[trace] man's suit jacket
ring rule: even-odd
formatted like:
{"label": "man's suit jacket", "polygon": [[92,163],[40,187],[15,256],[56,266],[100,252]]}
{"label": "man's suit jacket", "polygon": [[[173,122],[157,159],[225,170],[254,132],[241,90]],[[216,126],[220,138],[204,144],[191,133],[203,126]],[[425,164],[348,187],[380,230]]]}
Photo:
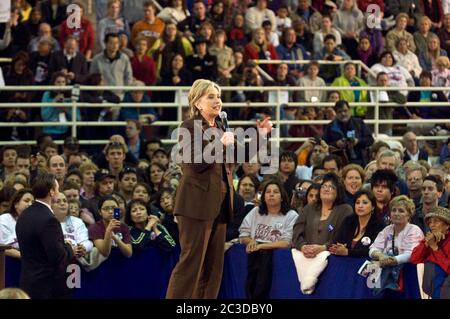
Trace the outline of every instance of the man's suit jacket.
{"label": "man's suit jacket", "polygon": [[20,287],[28,293],[32,299],[70,298],[71,292],[66,283],[66,269],[70,261],[73,257],[73,252],[71,246],[65,243],[60,223],[48,207],[41,203],[36,202],[22,212],[18,219],[16,227],[16,232],[21,253],[22,269],[21,267]]}
{"label": "man's suit jacket", "polygon": [[70,65],[65,55],[63,50],[52,53],[49,64],[49,74],[60,71],[66,68],[68,72],[73,72],[75,75],[73,82],[79,84],[84,82],[88,74],[88,67],[86,59],[82,54],[78,52],[72,60]]}
{"label": "man's suit jacket", "polygon": [[[419,160],[423,160],[427,161],[429,156],[427,152],[421,149],[419,151]],[[403,157],[404,163],[405,163],[410,160],[411,160],[410,156],[408,154],[405,149],[404,154],[404,159]]]}

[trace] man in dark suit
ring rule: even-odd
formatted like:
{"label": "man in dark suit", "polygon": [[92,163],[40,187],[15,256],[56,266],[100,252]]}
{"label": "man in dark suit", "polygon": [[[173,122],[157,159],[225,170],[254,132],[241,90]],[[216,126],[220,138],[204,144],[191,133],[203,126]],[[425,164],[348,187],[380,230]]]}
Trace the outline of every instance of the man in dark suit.
{"label": "man in dark suit", "polygon": [[403,136],[403,145],[404,145],[406,149],[404,152],[404,163],[405,163],[410,160],[417,160],[415,161],[423,160],[428,161],[428,154],[425,150],[419,149],[416,134],[411,131],[406,133]]}
{"label": "man in dark suit", "polygon": [[52,53],[49,64],[49,73],[50,75],[56,72],[62,71],[66,76],[70,84],[80,84],[84,82],[88,74],[88,67],[86,59],[83,54],[78,51],[78,40],[74,37],[70,36],[66,39],[63,50]]}
{"label": "man in dark suit", "polygon": [[32,190],[36,200],[31,206],[24,210],[18,219],[16,227],[16,232],[20,248],[22,264],[20,283],[20,287],[24,290],[34,299],[70,298],[71,292],[66,283],[66,269],[74,255],[71,245],[65,243],[60,223],[56,218],[51,208],[52,200],[56,199],[59,193],[59,186],[55,176],[45,172],[36,176]]}

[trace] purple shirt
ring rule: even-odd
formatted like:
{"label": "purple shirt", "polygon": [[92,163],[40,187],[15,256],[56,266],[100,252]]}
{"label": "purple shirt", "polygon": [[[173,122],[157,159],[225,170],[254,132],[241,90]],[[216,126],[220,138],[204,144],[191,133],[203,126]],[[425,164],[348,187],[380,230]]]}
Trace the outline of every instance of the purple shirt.
{"label": "purple shirt", "polygon": [[[100,239],[104,239],[106,230],[106,226],[102,220],[101,220],[96,223],[90,226],[88,230],[89,238],[90,240],[94,242],[96,240]],[[129,229],[125,224],[121,223],[119,230],[115,230],[114,233],[117,237],[121,239],[125,244],[131,244],[130,234]],[[111,244],[115,247],[117,247],[117,245],[114,240]]]}

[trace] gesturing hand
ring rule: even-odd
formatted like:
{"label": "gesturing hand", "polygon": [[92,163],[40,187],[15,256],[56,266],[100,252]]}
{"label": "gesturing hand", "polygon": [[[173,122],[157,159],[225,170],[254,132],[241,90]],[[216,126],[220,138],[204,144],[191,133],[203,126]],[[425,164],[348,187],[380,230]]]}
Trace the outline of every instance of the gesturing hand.
{"label": "gesturing hand", "polygon": [[266,117],[261,121],[262,120],[257,120],[257,127],[259,134],[265,136],[271,132],[273,128],[273,124],[270,117]]}
{"label": "gesturing hand", "polygon": [[232,132],[226,131],[228,132],[225,132],[220,140],[222,144],[226,146],[234,144],[234,134]]}

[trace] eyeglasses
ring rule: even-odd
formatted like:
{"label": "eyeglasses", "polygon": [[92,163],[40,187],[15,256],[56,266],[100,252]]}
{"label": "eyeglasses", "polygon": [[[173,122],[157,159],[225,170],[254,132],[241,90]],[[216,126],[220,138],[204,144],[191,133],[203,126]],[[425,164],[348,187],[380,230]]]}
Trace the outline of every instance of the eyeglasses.
{"label": "eyeglasses", "polygon": [[105,212],[113,211],[115,208],[119,208],[116,206],[105,206],[107,207],[102,207],[102,208],[101,210]]}
{"label": "eyeglasses", "polygon": [[328,190],[336,190],[336,186],[335,186],[331,184],[323,184],[322,186],[321,184],[321,189]]}

